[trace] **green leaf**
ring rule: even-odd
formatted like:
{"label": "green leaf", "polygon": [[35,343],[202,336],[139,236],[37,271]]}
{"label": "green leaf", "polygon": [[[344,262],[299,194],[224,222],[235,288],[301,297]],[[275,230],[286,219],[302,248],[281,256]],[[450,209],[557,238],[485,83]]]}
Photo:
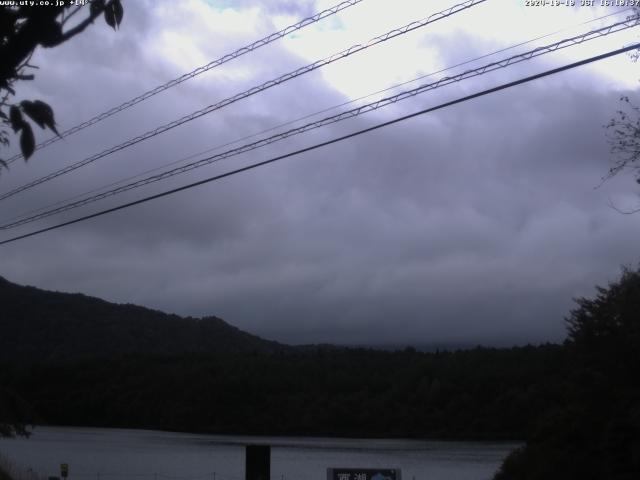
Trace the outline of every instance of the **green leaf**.
{"label": "green leaf", "polygon": [[37,124],[43,129],[45,128],[45,125],[41,118],[37,109],[32,101],[25,100],[20,103],[23,111]]}
{"label": "green leaf", "polygon": [[42,128],[47,127],[59,136],[60,136],[55,126],[55,120],[52,108],[46,103],[37,99],[36,101],[25,101],[21,102],[21,106],[24,112],[36,123]]}
{"label": "green leaf", "polygon": [[20,110],[16,105],[11,105],[9,113],[11,125],[14,131],[14,132],[18,132],[22,128],[24,127],[25,123],[22,117]]}
{"label": "green leaf", "polygon": [[124,13],[124,11],[120,0],[114,0],[113,5],[113,7],[116,23],[119,27],[122,21]]}
{"label": "green leaf", "polygon": [[104,11],[105,19],[106,23],[110,26],[115,30],[119,27],[120,22],[122,21],[123,15],[123,8],[121,4],[120,0],[113,0],[107,4]]}
{"label": "green leaf", "polygon": [[111,4],[107,6],[107,7],[104,11],[104,15],[106,23],[115,30],[116,30],[116,23],[115,14]]}
{"label": "green leaf", "polygon": [[22,128],[22,133],[20,139],[20,145],[22,153],[26,161],[31,157],[35,150],[35,140],[33,132],[31,127],[28,123],[24,122]]}

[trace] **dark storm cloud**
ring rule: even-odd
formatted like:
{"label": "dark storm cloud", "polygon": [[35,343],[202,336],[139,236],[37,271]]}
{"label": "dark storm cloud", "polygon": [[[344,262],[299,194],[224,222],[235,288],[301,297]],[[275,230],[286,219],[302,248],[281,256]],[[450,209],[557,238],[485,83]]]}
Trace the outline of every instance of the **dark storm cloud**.
{"label": "dark storm cloud", "polygon": [[[608,150],[602,127],[617,107],[618,92],[589,89],[567,77],[534,84],[467,103],[165,199],[4,247],[2,275],[12,280],[60,290],[80,291],[120,302],[131,302],[182,314],[217,315],[242,328],[268,337],[290,342],[395,343],[483,342],[491,344],[561,339],[572,296],[590,294],[592,285],[615,278],[620,264],[637,261],[637,223],[607,207],[609,195],[634,195],[634,184],[627,178],[594,189],[608,167]],[[26,93],[45,96],[70,124],[87,117],[90,104],[96,111],[172,77],[172,58],[160,63],[141,62],[164,25],[148,4],[135,2],[127,12],[132,25],[140,25],[132,37],[97,26],[79,46],[40,55],[42,83],[34,83]],[[327,86],[321,74],[314,74],[125,151],[78,173],[12,200],[12,208],[31,208],[273,125],[346,100]],[[1,180],[11,186],[80,158],[256,83],[254,76],[266,79],[305,63],[276,44],[257,57],[240,60],[227,73],[233,82],[212,72],[142,106],[53,147],[49,157],[37,156],[27,165],[20,164]],[[413,100],[387,111],[341,124],[216,165],[163,184],[163,189],[308,145],[457,96],[471,87],[461,86]],[[210,53],[212,57],[254,39],[238,33],[218,42]],[[269,2],[270,11],[293,13],[294,3]],[[69,100],[69,76],[79,81]],[[137,193],[104,205],[114,205],[142,194]]]}

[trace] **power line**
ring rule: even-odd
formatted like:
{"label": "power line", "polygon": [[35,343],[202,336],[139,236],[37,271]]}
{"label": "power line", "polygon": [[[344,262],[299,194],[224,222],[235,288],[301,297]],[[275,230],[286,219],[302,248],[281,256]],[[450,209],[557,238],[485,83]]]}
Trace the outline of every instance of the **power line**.
{"label": "power line", "polygon": [[252,88],[166,124],[80,161],[0,195],[0,201],[89,164],[99,159],[165,132],[169,130],[260,92],[339,60],[383,42],[412,31],[465,10],[487,0],[468,0],[431,15],[424,19],[412,22],[402,27],[390,31],[374,38],[363,44],[354,45],[342,51]]}
{"label": "power line", "polygon": [[245,153],[293,136],[385,107],[392,104],[447,85],[469,79],[565,48],[583,43],[587,41],[621,31],[638,25],[638,17],[632,17],[619,22],[544,46],[472,69],[453,76],[445,77],[434,82],[422,85],[410,90],[366,104],[344,112],[315,121],[263,139],[157,174],[59,207],[12,222],[0,226],[0,231],[13,228],[92,203],[137,188],[234,156]]}
{"label": "power line", "polygon": [[2,241],[0,241],[0,245],[6,244],[87,220],[154,200],[247,171],[342,141],[428,113],[516,86],[571,69],[640,48],[640,42],[625,47],[579,61],[506,83],[432,107],[363,129],[323,142],[291,152],[224,173],[134,201],[61,223]]}
{"label": "power line", "polygon": [[586,41],[623,30],[637,25],[637,19],[631,18],[626,21],[620,22],[542,47],[473,69],[451,77],[446,77],[430,84],[423,85],[411,90],[367,104],[357,108],[301,126],[279,134],[194,162],[142,180],[137,181],[97,195],[10,223],[0,226],[1,230],[15,227],[75,208],[136,188],[183,173],[202,166],[252,150],[301,133],[381,108],[424,92],[433,89],[490,72],[499,68],[504,68],[510,65]]}
{"label": "power line", "polygon": [[[169,81],[119,105],[97,115],[92,118],[62,132],[57,136],[52,137],[36,146],[37,150],[43,148],[80,131],[164,91],[234,59],[263,47],[285,36],[361,2],[364,0],[346,0],[334,6],[324,10],[295,24],[290,25],[261,39],[199,67],[179,77]],[[16,154],[5,162],[9,164],[21,158],[23,154]]]}
{"label": "power line", "polygon": [[[73,200],[123,183],[153,172],[179,164],[200,156],[272,131],[294,124],[298,122],[356,102],[400,87],[417,81],[421,79],[433,76],[477,61],[552,36],[572,28],[588,24],[632,11],[630,8],[585,21],[571,27],[566,27],[559,30],[541,35],[523,42],[516,44],[446,67],[434,72],[418,76],[411,80],[405,81],[342,103],[293,119],[277,125],[224,143],[170,162],[166,164],[149,169],[139,173],[84,192],[62,200],[9,217],[6,221],[10,222],[14,220],[26,218],[33,214],[51,209],[59,205],[63,205]],[[1,225],[0,229],[6,229],[11,225]],[[632,19],[628,16],[627,20]]]}

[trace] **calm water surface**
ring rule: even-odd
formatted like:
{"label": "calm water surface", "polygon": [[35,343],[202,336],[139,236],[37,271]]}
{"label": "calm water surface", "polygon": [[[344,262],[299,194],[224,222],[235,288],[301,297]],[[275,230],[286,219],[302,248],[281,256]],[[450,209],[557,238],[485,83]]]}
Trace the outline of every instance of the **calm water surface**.
{"label": "calm water surface", "polygon": [[315,438],[226,436],[202,435],[140,430],[52,427],[37,427],[29,439],[0,439],[0,454],[21,468],[32,469],[46,477],[52,475],[59,476],[59,463],[69,463],[69,480],[244,480],[244,445],[248,443],[272,445],[272,480],[325,480],[327,467],[381,468],[401,468],[403,480],[477,480],[490,479],[508,453],[518,445],[513,443],[342,439]]}

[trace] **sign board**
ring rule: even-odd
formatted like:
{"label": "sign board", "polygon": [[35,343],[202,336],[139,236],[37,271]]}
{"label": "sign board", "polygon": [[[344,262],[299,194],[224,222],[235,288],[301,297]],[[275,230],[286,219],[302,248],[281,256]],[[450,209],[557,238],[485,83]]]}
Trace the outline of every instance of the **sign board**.
{"label": "sign board", "polygon": [[68,473],[69,469],[68,464],[64,463],[63,462],[60,466],[61,477],[66,478],[68,477]]}
{"label": "sign board", "polygon": [[268,480],[271,478],[270,471],[270,459],[271,447],[267,445],[246,445],[245,452],[245,480]]}
{"label": "sign board", "polygon": [[327,480],[401,480],[401,469],[382,469],[360,468],[327,468]]}

